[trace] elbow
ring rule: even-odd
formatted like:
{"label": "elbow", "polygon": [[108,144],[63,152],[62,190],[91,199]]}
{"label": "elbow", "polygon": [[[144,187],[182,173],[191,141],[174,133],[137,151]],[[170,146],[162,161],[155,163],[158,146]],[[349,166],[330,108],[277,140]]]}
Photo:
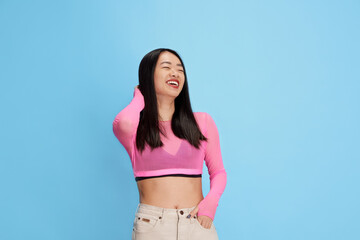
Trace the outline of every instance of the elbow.
{"label": "elbow", "polygon": [[223,168],[224,169],[220,169],[216,171],[209,174],[210,178],[211,181],[213,178],[214,178],[219,175],[223,177],[222,178],[228,179],[227,178],[227,173],[225,169]]}
{"label": "elbow", "polygon": [[210,175],[210,186],[212,182],[213,183],[215,183],[216,182],[221,184],[219,185],[223,185],[224,190],[227,182],[227,174],[225,170],[226,169],[222,169]]}
{"label": "elbow", "polygon": [[132,121],[129,119],[124,119],[116,118],[113,122],[113,130],[114,134],[118,137],[122,135],[127,135],[128,131],[132,129],[133,125]]}

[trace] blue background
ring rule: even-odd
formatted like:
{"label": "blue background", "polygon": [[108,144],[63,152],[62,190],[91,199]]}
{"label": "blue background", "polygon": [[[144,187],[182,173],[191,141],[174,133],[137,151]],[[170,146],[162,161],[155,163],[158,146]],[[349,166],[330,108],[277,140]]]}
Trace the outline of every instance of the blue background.
{"label": "blue background", "polygon": [[[167,47],[176,50],[183,59],[187,71],[193,111],[209,112],[219,128],[224,165],[228,174],[228,183],[220,201],[214,222],[220,239],[268,240],[293,239],[360,239],[359,137],[360,107],[359,59],[360,51],[360,1],[104,1],[1,1],[0,3],[0,102],[1,106],[0,129],[1,133],[0,152],[0,239],[15,240],[130,239],[134,215],[139,199],[129,157],[112,132],[112,122],[117,113],[130,103],[134,88],[138,83],[138,66],[144,54],[158,47]],[[207,170],[204,163],[203,189],[205,197],[209,189]]]}

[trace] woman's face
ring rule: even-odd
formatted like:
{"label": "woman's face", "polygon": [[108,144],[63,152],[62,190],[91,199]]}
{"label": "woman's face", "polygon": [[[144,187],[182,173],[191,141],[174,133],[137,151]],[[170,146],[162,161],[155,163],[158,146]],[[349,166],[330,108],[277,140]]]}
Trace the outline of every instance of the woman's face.
{"label": "woman's face", "polygon": [[[167,51],[163,51],[159,56],[156,66],[155,65],[154,80],[155,90],[157,95],[170,96],[175,98],[179,95],[182,90],[184,84],[185,78],[184,72],[182,67],[181,62],[177,56]],[[177,85],[172,85],[174,83],[168,80],[172,80],[179,83]]]}

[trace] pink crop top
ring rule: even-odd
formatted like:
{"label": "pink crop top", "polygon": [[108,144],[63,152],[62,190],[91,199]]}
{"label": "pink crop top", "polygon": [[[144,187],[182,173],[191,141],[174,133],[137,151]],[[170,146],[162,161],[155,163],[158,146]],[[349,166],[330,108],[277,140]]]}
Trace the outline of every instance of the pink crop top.
{"label": "pink crop top", "polygon": [[198,216],[205,215],[214,220],[215,213],[221,196],[224,191],[227,180],[227,174],[224,168],[220,147],[219,134],[214,121],[208,113],[202,112],[194,112],[194,116],[203,135],[208,138],[208,141],[200,141],[201,144],[198,150],[186,140],[177,138],[172,131],[171,126],[171,121],[158,121],[166,132],[166,137],[161,134],[159,134],[164,146],[152,150],[146,143],[144,151],[140,154],[136,147],[136,135],[140,114],[145,105],[143,95],[139,89],[135,88],[132,101],[120,112],[116,116],[113,122],[113,132],[117,138],[126,150],[130,158],[134,174],[136,181],[145,178],[153,177],[176,176],[201,177],[202,173],[204,159],[208,170],[210,181],[210,191],[206,196],[199,204]]}

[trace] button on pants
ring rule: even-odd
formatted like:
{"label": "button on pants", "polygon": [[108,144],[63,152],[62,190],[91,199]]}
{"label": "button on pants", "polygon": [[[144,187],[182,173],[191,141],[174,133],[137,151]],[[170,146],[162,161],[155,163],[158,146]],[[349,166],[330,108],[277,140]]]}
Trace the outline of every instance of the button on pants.
{"label": "button on pants", "polygon": [[132,240],[219,240],[217,232],[213,222],[209,230],[201,225],[196,216],[192,216],[191,218],[185,218],[196,206],[189,208],[176,209],[164,208],[146,204],[139,203],[135,214],[135,218],[133,223]]}

